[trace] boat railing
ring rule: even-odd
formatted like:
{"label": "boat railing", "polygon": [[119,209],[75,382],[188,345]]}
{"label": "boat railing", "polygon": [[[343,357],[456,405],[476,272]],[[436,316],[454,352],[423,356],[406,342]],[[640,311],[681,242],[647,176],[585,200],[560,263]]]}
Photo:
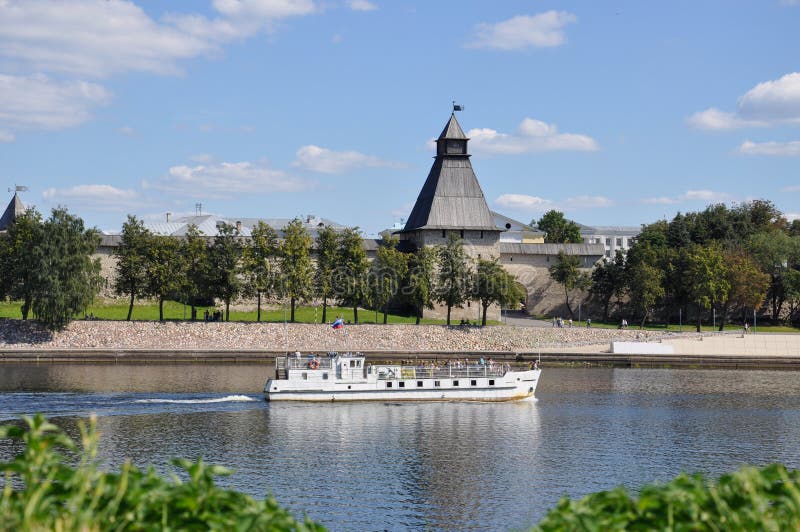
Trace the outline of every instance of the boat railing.
{"label": "boat railing", "polygon": [[286,357],[282,357],[285,369],[332,369],[333,365],[333,360],[327,356],[310,358],[304,357],[298,358],[290,355]]}
{"label": "boat railing", "polygon": [[510,369],[508,365],[504,364],[478,364],[476,365],[465,365],[461,366],[449,365],[441,367],[436,366],[432,367],[420,366],[399,366],[399,372],[397,371],[398,367],[385,367],[379,366],[372,369],[377,372],[378,380],[448,378],[493,377],[501,377]]}

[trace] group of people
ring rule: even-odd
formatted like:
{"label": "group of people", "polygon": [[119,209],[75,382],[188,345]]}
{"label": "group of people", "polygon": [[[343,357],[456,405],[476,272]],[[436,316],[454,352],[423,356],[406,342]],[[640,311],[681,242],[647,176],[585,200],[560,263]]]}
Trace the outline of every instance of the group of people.
{"label": "group of people", "polygon": [[574,319],[570,318],[566,321],[560,317],[552,317],[552,327],[564,328],[566,324],[568,328],[573,328],[573,320]]}
{"label": "group of people", "polygon": [[222,321],[223,314],[221,310],[215,310],[211,313],[207,308],[204,313],[204,321],[208,322],[212,321],[216,322],[217,321]]}

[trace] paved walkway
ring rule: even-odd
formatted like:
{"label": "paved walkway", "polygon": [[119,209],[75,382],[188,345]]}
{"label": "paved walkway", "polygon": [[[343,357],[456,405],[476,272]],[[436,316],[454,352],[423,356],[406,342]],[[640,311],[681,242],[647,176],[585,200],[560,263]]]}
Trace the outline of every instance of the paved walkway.
{"label": "paved walkway", "polygon": [[540,320],[530,316],[520,311],[504,311],[504,320],[507,325],[526,327],[538,327],[542,328],[547,327],[552,327],[552,323],[549,321]]}

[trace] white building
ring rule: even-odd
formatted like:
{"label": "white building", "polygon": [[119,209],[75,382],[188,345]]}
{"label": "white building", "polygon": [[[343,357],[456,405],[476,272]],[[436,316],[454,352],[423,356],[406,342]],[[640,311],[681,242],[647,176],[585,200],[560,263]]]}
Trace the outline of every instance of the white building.
{"label": "white building", "polygon": [[631,247],[636,237],[641,231],[641,227],[631,226],[586,226],[579,224],[581,235],[585,244],[600,244],[604,245],[606,258],[613,258],[617,250],[621,250],[625,253]]}

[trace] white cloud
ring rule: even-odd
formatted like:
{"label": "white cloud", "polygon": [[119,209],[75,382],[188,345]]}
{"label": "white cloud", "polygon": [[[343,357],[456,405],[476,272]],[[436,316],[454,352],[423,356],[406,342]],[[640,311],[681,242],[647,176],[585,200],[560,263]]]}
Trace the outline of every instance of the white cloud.
{"label": "white cloud", "polygon": [[731,196],[728,193],[712,191],[712,190],[703,189],[701,190],[689,190],[682,195],[671,197],[654,197],[642,199],[642,203],[649,204],[678,204],[690,202],[719,202],[729,200]]}
{"label": "white cloud", "polygon": [[178,61],[219,52],[221,44],[251,36],[275,21],[292,16],[310,15],[318,10],[312,0],[214,0],[213,5],[220,17],[212,19],[194,13],[165,15],[160,22],[152,19],[142,8],[127,0],[70,0],[68,7],[58,0],[8,0],[0,4],[0,54],[41,71],[55,71],[90,76],[103,77],[121,72],[138,71],[160,74],[180,73]]}
{"label": "white cloud", "polygon": [[494,203],[498,206],[521,211],[534,212],[544,212],[553,208],[553,202],[549,200],[540,197],[521,194],[503,194],[496,199]]}
{"label": "white cloud", "polygon": [[760,83],[748,91],[738,99],[736,112],[728,112],[713,108],[698,112],[689,117],[687,121],[691,126],[699,129],[716,130],[726,130],[750,127],[765,127],[786,124],[800,124],[800,73],[796,72],[787,74],[776,80],[772,80]]}
{"label": "white cloud", "polygon": [[154,22],[142,9],[131,2],[120,0],[71,0],[68,6],[56,0],[34,0],[16,1],[12,0],[0,7],[0,54],[23,61],[37,70],[68,72],[82,75],[101,76],[128,71],[145,71],[163,74],[178,72],[176,61],[212,51],[214,45],[171,26]]}
{"label": "white cloud", "polygon": [[296,151],[296,160],[292,165],[316,172],[337,174],[365,167],[382,167],[399,168],[405,166],[401,163],[389,161],[355,151],[335,151],[313,145],[306,145]]}
{"label": "white cloud", "polygon": [[800,141],[782,142],[771,142],[755,143],[749,140],[745,140],[738,149],[739,153],[751,155],[790,156],[800,156]]}
{"label": "white cloud", "polygon": [[555,151],[597,151],[599,147],[598,143],[591,137],[582,134],[558,133],[556,124],[550,124],[530,118],[524,118],[515,134],[501,133],[495,130],[487,128],[470,129],[466,134],[471,140],[472,151],[477,154],[481,153],[500,154],[518,154],[534,152]]}
{"label": "white cloud", "polygon": [[91,117],[91,108],[109,103],[111,95],[103,86],[82,81],[58,82],[42,75],[24,77],[4,75],[0,74],[0,126],[23,128],[57,130],[81,124]]}
{"label": "white cloud", "polygon": [[602,196],[595,196],[585,195],[570,197],[562,201],[557,201],[529,195],[512,193],[499,196],[493,203],[497,206],[527,213],[542,213],[551,210],[557,210],[567,212],[597,208],[606,208],[615,206],[615,202],[609,198]]}
{"label": "white cloud", "polygon": [[614,201],[607,197],[603,196],[596,196],[583,195],[567,198],[562,204],[563,210],[570,211],[581,209],[602,208],[612,207],[616,205]]}
{"label": "white cloud", "polygon": [[154,182],[144,182],[143,186],[168,193],[198,198],[213,195],[220,197],[231,197],[237,194],[270,194],[276,192],[296,192],[312,189],[314,183],[292,176],[280,170],[270,168],[264,164],[247,162],[222,162],[193,166],[180,165],[171,167],[168,171],[167,175]]}
{"label": "white cloud", "polygon": [[796,6],[800,5],[800,0],[779,0],[779,5],[786,6]]}
{"label": "white cloud", "polygon": [[694,128],[708,130],[729,130],[747,127],[758,127],[767,126],[766,122],[761,121],[745,120],[734,113],[725,112],[714,108],[709,109],[695,113],[687,119],[688,124]]}
{"label": "white cloud", "polygon": [[554,47],[566,43],[564,28],[567,24],[577,22],[577,17],[570,13],[550,10],[546,12],[530,16],[522,15],[493,24],[486,23],[478,24],[475,28],[473,40],[466,46],[470,48],[480,48],[502,50],[520,50],[529,48]]}
{"label": "white cloud", "polygon": [[791,185],[793,186],[788,186],[781,189],[783,193],[784,192],[800,192],[800,185]]}
{"label": "white cloud", "polygon": [[134,208],[145,204],[138,192],[130,189],[121,189],[107,184],[95,184],[91,185],[79,185],[65,189],[48,188],[42,194],[42,198],[52,204],[66,205],[71,208],[79,207],[83,210],[129,212]]}
{"label": "white cloud", "polygon": [[16,139],[15,135],[7,131],[1,130],[0,131],[0,143],[7,142],[12,142]]}
{"label": "white cloud", "polygon": [[357,11],[370,11],[377,10],[377,6],[371,2],[367,0],[349,0],[348,4],[351,9]]}
{"label": "white cloud", "polygon": [[[249,37],[263,30],[271,30],[276,23],[287,17],[309,15],[320,11],[313,0],[214,0],[215,19],[194,13],[168,13],[156,21],[130,0],[15,0],[0,0],[0,57],[4,66],[16,74],[0,76],[0,127],[58,129],[76,125],[88,120],[91,107],[109,102],[109,94],[102,86],[86,82],[81,78],[102,78],[128,72],[144,72],[165,75],[181,74],[181,62],[191,58],[221,54],[223,44]],[[68,76],[54,81],[40,73],[57,73]],[[12,91],[13,104],[5,96]]]}
{"label": "white cloud", "polygon": [[129,126],[123,126],[118,129],[119,133],[125,136],[132,137],[136,135],[136,130],[133,128]]}
{"label": "white cloud", "polygon": [[784,214],[784,216],[789,222],[800,219],[800,213],[788,213]]}

